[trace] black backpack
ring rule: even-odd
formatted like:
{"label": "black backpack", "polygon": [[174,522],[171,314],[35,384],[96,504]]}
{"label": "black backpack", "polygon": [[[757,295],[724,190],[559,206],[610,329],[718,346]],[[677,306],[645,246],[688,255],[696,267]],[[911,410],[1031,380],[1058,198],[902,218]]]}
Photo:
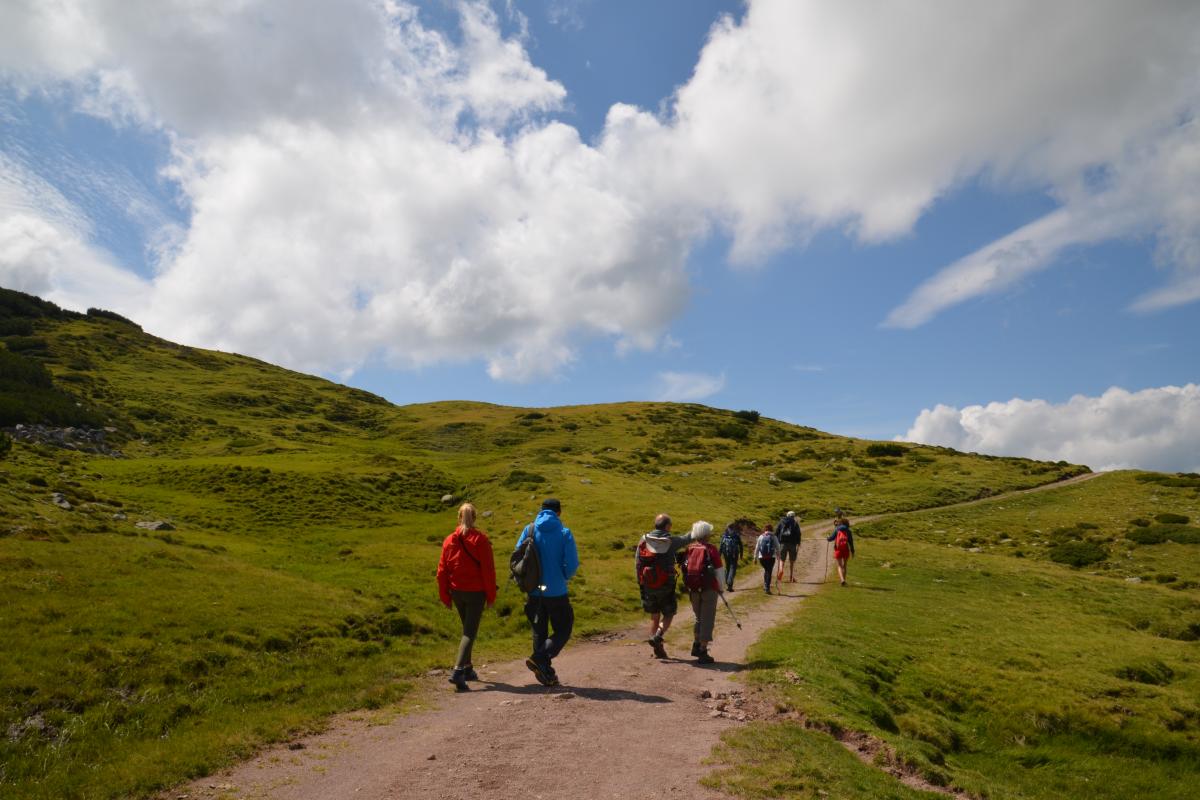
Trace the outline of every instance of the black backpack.
{"label": "black backpack", "polygon": [[528,534],[512,554],[510,558],[510,573],[513,580],[523,592],[528,593],[538,589],[542,582],[542,573],[538,551],[534,539],[534,530],[532,522],[528,528]]}

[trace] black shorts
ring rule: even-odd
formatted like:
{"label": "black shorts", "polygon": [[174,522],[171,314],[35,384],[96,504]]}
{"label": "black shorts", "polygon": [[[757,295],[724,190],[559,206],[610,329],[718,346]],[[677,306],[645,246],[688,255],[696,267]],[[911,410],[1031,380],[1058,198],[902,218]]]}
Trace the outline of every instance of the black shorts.
{"label": "black shorts", "polygon": [[677,599],[675,582],[671,581],[668,585],[657,589],[649,589],[644,586],[639,587],[644,611],[651,614],[658,613],[672,618],[677,612]]}
{"label": "black shorts", "polygon": [[796,561],[799,547],[799,542],[786,542],[781,544],[780,549],[781,551],[780,556],[783,561]]}

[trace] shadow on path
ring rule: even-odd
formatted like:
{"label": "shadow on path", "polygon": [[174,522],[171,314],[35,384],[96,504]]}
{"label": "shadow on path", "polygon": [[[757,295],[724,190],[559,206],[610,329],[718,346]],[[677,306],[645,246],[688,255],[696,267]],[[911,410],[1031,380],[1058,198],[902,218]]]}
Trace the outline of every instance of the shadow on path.
{"label": "shadow on path", "polygon": [[656,704],[673,702],[668,698],[658,695],[650,695],[628,690],[591,687],[578,687],[565,683],[559,686],[549,687],[536,684],[518,686],[501,682],[484,682],[477,691],[484,692],[498,692],[521,695],[559,694],[565,692],[570,692],[581,698],[600,701],[631,701]]}

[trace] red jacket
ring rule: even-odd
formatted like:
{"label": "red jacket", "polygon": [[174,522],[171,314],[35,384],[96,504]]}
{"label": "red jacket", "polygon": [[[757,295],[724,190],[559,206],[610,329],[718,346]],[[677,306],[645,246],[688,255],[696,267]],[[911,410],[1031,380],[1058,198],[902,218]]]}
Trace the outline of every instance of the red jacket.
{"label": "red jacket", "polygon": [[490,542],[483,532],[472,528],[461,534],[459,527],[444,540],[437,570],[437,576],[440,598],[443,604],[451,606],[451,591],[482,591],[486,593],[486,601],[489,605],[494,602],[497,590],[493,552]]}

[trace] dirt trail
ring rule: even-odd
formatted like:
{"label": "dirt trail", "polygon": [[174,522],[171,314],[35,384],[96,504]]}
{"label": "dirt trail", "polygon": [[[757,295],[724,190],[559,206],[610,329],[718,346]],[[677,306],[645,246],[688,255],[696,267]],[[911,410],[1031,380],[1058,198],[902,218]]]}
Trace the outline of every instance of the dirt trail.
{"label": "dirt trail", "polygon": [[[564,685],[550,689],[536,684],[521,660],[480,669],[482,680],[471,693],[454,694],[443,677],[429,678],[419,692],[435,707],[374,726],[346,715],[334,721],[326,733],[273,749],[227,771],[172,790],[163,798],[271,798],[275,800],[333,800],[338,798],[452,800],[487,797],[556,798],[725,798],[696,784],[708,768],[701,765],[723,731],[738,724],[755,705],[752,693],[731,677],[745,665],[747,647],[818,588],[825,568],[825,541],[805,537],[796,572],[798,582],[782,584],[770,598],[761,593],[761,569],[743,566],[738,591],[728,594],[743,626],[738,631],[724,608],[719,609],[713,665],[699,666],[688,655],[693,617],[685,598],[668,639],[669,661],[654,660],[641,627],[604,637],[604,641],[572,641],[554,664]],[[486,622],[479,649],[487,652]]]}
{"label": "dirt trail", "polygon": [[[335,718],[326,733],[267,750],[236,767],[164,793],[161,800],[185,798],[300,800],[385,799],[462,800],[481,798],[697,798],[715,800],[726,796],[696,784],[709,768],[701,765],[723,732],[750,716],[770,714],[769,704],[732,678],[745,664],[748,647],[819,588],[830,564],[824,539],[833,521],[806,524],[796,582],[783,584],[769,598],[761,593],[761,571],[754,565],[743,567],[738,591],[729,595],[743,627],[736,629],[725,609],[719,609],[713,665],[699,667],[688,655],[693,617],[685,599],[668,640],[669,661],[653,659],[642,626],[589,641],[572,640],[555,664],[563,685],[552,689],[537,685],[521,660],[480,668],[481,681],[471,693],[454,694],[442,676],[426,678],[414,697],[432,707],[375,725],[354,714]],[[1096,477],[1091,474],[1054,484],[956,505],[970,505],[1063,486]],[[487,653],[486,621],[478,651]],[[856,518],[861,522],[891,514]]]}

